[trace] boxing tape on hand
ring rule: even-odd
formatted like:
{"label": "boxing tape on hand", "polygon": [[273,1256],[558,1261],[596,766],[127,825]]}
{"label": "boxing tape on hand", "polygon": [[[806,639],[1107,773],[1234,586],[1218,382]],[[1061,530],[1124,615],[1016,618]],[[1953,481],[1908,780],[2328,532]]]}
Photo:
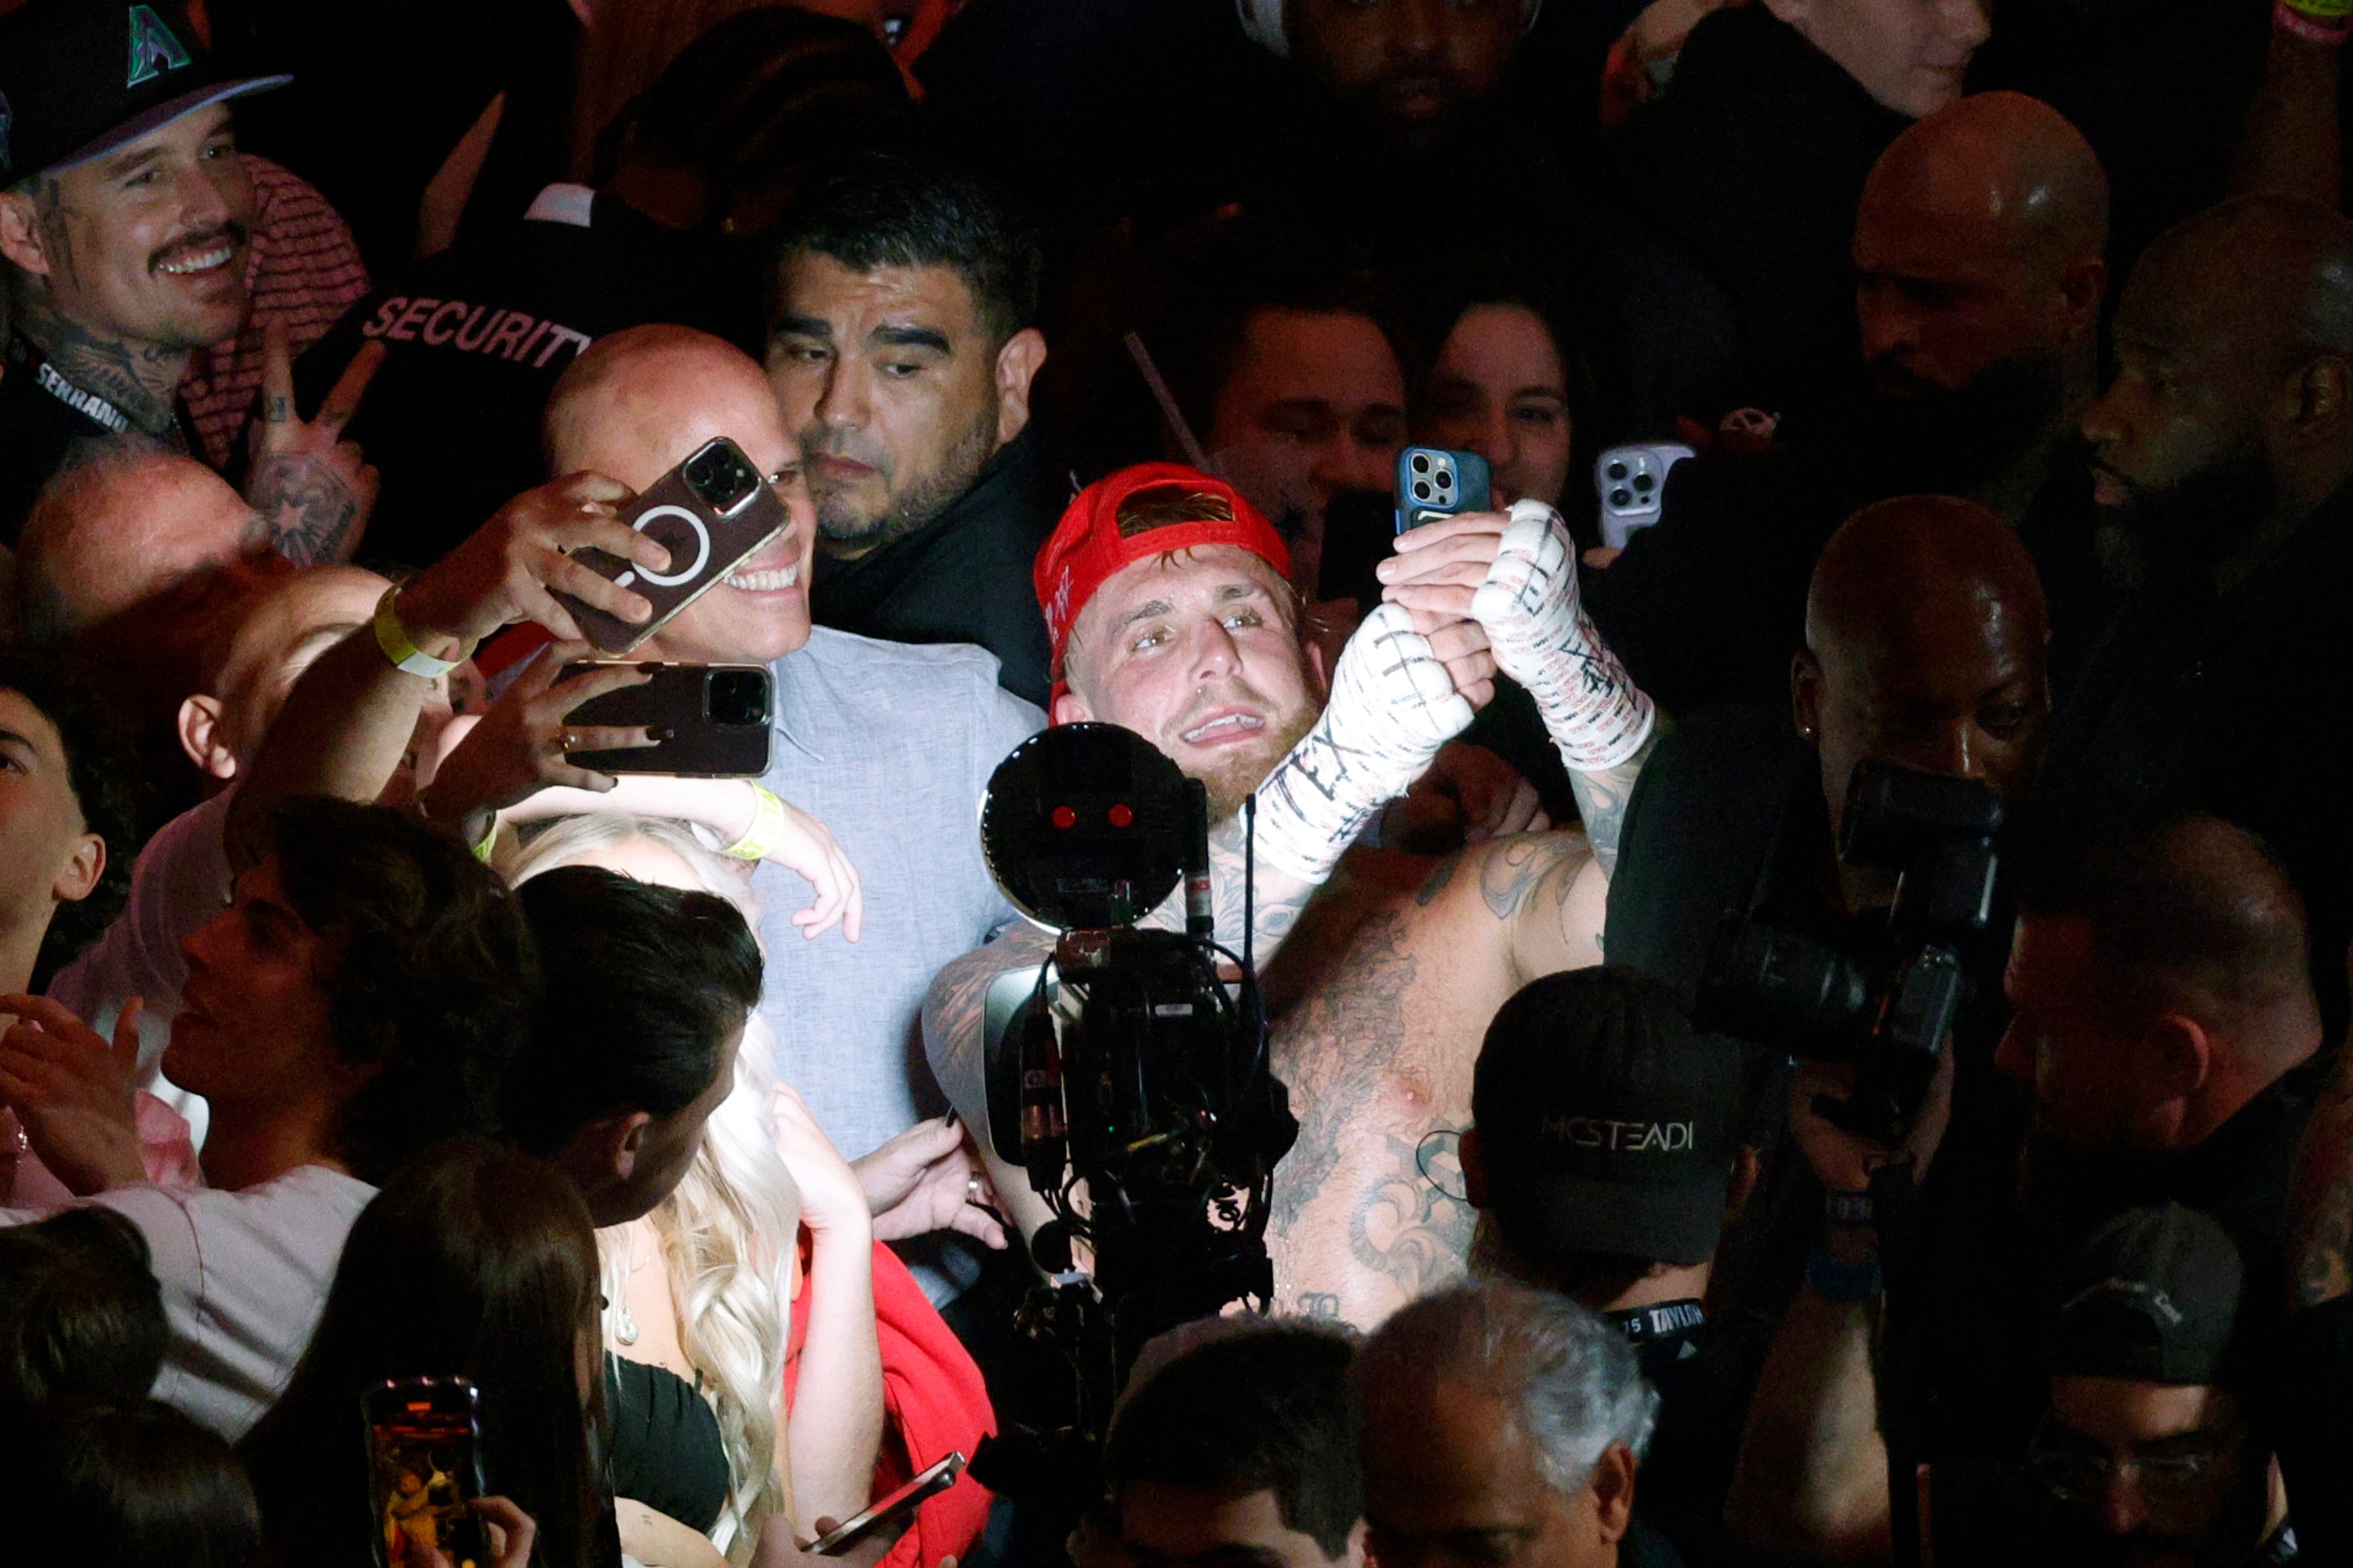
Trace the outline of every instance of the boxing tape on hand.
{"label": "boxing tape on hand", "polygon": [[1601,639],[1580,603],[1575,545],[1556,510],[1537,500],[1514,501],[1496,557],[1472,603],[1472,615],[1486,631],[1498,666],[1530,692],[1567,768],[1594,773],[1630,759],[1649,737],[1655,723],[1655,708]]}
{"label": "boxing tape on hand", "polygon": [[1329,700],[1316,723],[1260,786],[1255,823],[1256,854],[1282,870],[1319,886],[1372,817],[1419,777],[1443,745],[1467,727],[1474,714],[1425,637],[1414,630],[1408,612],[1395,604],[1381,604],[1367,615],[1345,647],[1335,668]]}

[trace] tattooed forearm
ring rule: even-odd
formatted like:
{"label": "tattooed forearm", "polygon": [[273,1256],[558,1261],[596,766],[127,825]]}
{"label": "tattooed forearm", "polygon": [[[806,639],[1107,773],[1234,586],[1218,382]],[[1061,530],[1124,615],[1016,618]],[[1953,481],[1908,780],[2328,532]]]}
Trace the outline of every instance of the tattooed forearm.
{"label": "tattooed forearm", "polygon": [[355,551],[361,532],[362,503],[331,464],[306,453],[267,455],[258,459],[247,485],[247,499],[269,528],[269,541],[282,555],[298,566],[345,563]]}
{"label": "tattooed forearm", "polygon": [[2343,1056],[2306,1125],[2296,1167],[2287,1255],[2290,1271],[2289,1288],[2299,1305],[2316,1306],[2353,1291],[2353,1054]]}
{"label": "tattooed forearm", "polygon": [[1017,970],[1032,970],[1052,956],[1054,937],[1025,923],[1009,929],[995,942],[949,963],[934,979],[925,999],[922,1018],[923,1045],[934,1079],[984,1149],[988,1148],[989,1126],[986,1077],[986,1024],[987,991],[999,976]]}
{"label": "tattooed forearm", "polygon": [[1569,770],[1568,780],[1596,857],[1600,862],[1604,875],[1614,875],[1627,805],[1637,780],[1667,728],[1663,715],[1655,721],[1651,735],[1629,760],[1611,768],[1589,773]]}

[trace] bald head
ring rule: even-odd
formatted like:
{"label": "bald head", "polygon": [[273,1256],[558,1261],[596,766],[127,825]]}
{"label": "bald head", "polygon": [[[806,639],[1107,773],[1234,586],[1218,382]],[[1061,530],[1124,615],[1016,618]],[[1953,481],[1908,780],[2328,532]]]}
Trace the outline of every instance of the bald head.
{"label": "bald head", "polygon": [[226,566],[267,549],[266,530],[239,494],[206,465],[178,454],[112,446],[66,470],[49,484],[27,515],[17,558],[20,626],[25,636],[37,639],[69,637],[208,568]]}
{"label": "bald head", "polygon": [[2062,114],[2039,100],[2012,91],[1968,96],[1910,126],[1891,143],[1870,172],[1862,206],[1866,221],[1904,223],[1986,233],[2044,265],[2105,254],[2110,197],[2106,177],[2090,144]]}
{"label": "bald head", "polygon": [[2044,598],[2031,558],[2010,530],[1981,505],[1948,497],[1916,496],[1876,503],[1842,524],[1817,562],[1809,598],[1805,649],[1792,676],[1797,723],[1820,752],[1824,795],[1834,828],[1840,825],[1852,772],[1865,758],[1985,783],[2006,799],[2022,795],[2041,764],[2048,714]]}
{"label": "bald head", "polygon": [[2316,202],[2274,195],[2236,197],[2178,225],[2151,244],[2129,279],[2122,308],[2137,321],[2145,317],[2169,318],[2201,341],[2234,340],[2268,356],[2273,370],[2283,371],[2315,354],[2353,354],[2353,223]]}
{"label": "bald head", "polygon": [[1967,97],[1905,129],[1883,153],[1867,180],[1853,237],[1862,346],[1883,398],[1915,401],[1979,395],[1974,408],[1939,410],[1934,422],[1948,443],[1964,419],[1990,426],[2014,446],[2066,426],[2094,390],[2099,314],[2106,286],[2107,183],[2093,150],[2062,115],[2036,100],[2006,91]]}
{"label": "bald head", "polygon": [[560,474],[591,468],[641,490],[704,443],[722,435],[734,440],[765,473],[787,468],[792,453],[763,369],[756,362],[716,336],[677,326],[647,324],[601,337],[567,367],[552,393],[543,421],[543,435],[552,470]]}

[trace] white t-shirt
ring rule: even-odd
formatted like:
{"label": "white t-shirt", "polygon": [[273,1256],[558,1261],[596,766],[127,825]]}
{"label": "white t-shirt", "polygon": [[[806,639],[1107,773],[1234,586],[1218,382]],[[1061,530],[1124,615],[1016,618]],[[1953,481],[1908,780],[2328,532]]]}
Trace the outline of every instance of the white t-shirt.
{"label": "white t-shirt", "polygon": [[[85,1201],[123,1213],[144,1233],[169,1323],[170,1342],[153,1395],[233,1441],[244,1436],[281,1392],[318,1324],[350,1228],[377,1190],[367,1183],[322,1166],[304,1165],[258,1186],[237,1192],[138,1185],[118,1188]],[[23,1224],[44,1216],[27,1211],[0,1210],[0,1224]]]}
{"label": "white t-shirt", "polygon": [[109,1038],[121,1007],[132,996],[143,997],[140,1083],[188,1121],[194,1145],[201,1149],[209,1114],[202,1098],[177,1088],[161,1076],[160,1062],[173,1019],[180,1010],[187,967],[179,942],[228,906],[235,883],[226,840],[227,819],[237,791],[232,788],[171,820],[153,835],[135,863],[127,906],[91,947],[53,978],[47,993]]}

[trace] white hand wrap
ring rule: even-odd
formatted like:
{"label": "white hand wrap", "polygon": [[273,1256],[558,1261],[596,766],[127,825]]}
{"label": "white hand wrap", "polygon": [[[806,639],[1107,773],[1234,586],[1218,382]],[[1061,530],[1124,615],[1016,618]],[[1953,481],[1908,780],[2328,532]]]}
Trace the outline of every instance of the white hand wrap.
{"label": "white hand wrap", "polygon": [[1654,707],[1601,639],[1580,603],[1574,543],[1556,511],[1540,501],[1515,501],[1495,560],[1472,601],[1472,614],[1487,633],[1497,665],[1532,694],[1567,767],[1580,773],[1609,768],[1628,760],[1648,740],[1655,721]]}
{"label": "white hand wrap", "polygon": [[1314,727],[1271,773],[1257,792],[1256,854],[1270,863],[1313,884],[1321,884],[1371,817],[1412,784],[1443,745],[1471,723],[1472,710],[1424,637],[1413,630],[1409,615],[1399,605],[1382,603],[1366,616],[1344,648],[1334,672],[1330,699]]}

